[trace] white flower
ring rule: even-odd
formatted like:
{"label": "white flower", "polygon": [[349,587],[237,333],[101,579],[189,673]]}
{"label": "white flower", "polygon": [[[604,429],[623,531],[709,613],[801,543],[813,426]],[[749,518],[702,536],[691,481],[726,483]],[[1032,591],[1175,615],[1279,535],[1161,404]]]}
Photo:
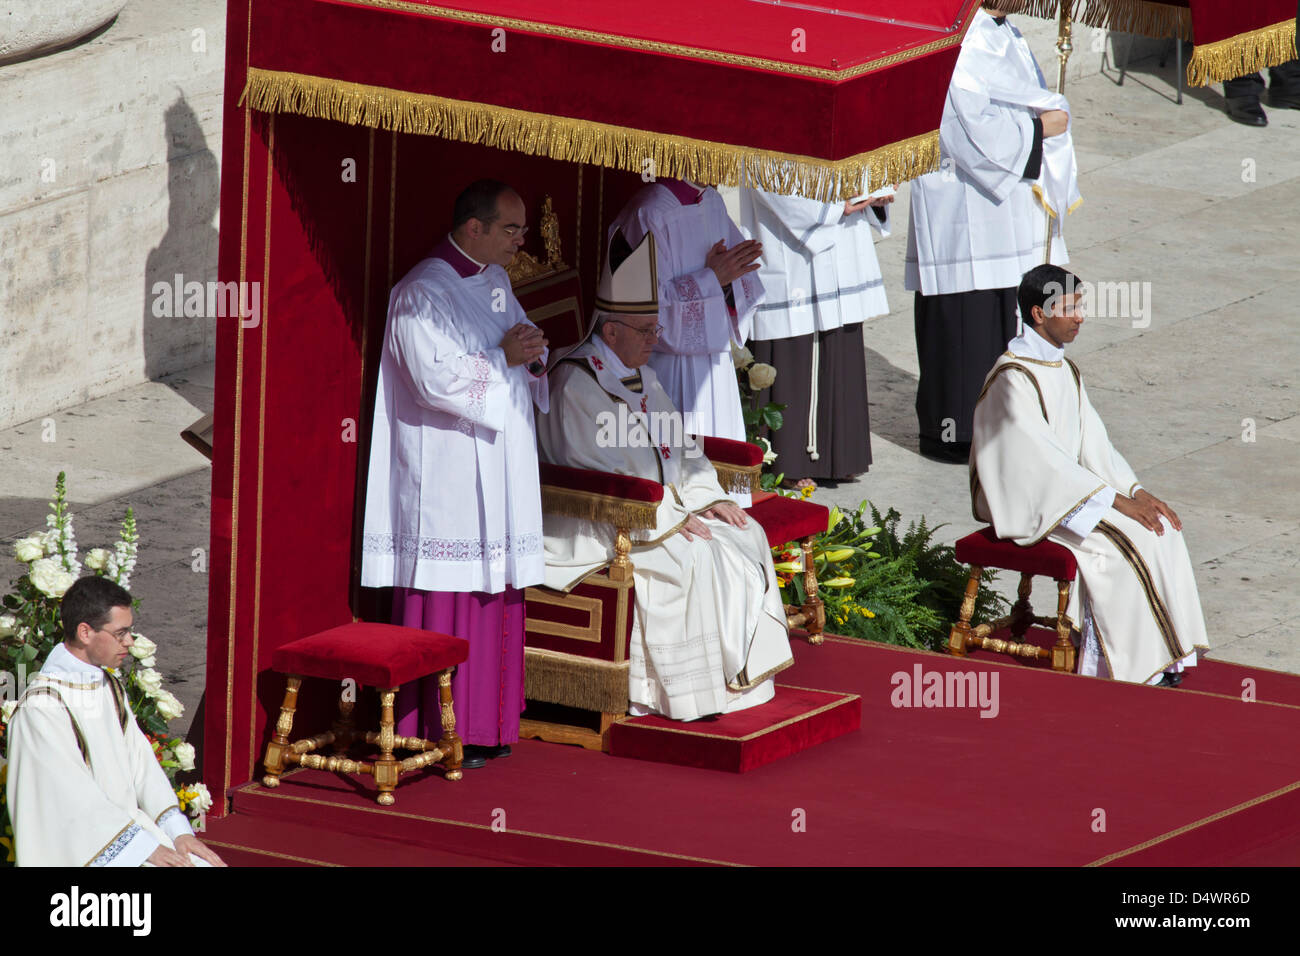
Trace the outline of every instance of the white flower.
{"label": "white flower", "polygon": [[7,700],[0,704],[0,722],[8,723],[14,711],[18,705],[18,699]]}
{"label": "white flower", "polygon": [[195,750],[194,746],[186,742],[179,742],[173,749],[173,756],[178,761],[180,770],[185,771],[191,771],[195,769]]}
{"label": "white flower", "polygon": [[764,449],[763,464],[768,465],[776,460],[777,454],[772,450],[770,442],[765,438],[760,436],[756,439],[761,444]]}
{"label": "white flower", "polygon": [[152,668],[156,667],[156,656],[150,656],[148,657],[139,659],[140,666],[147,668]]}
{"label": "white flower", "polygon": [[189,802],[189,812],[195,816],[205,812],[212,807],[212,797],[206,786],[200,782],[186,788],[195,795]]}
{"label": "white flower", "polygon": [[17,628],[17,619],[15,615],[7,613],[5,614],[0,614],[0,638],[9,637],[15,633]]}
{"label": "white flower", "polygon": [[[138,660],[143,661],[147,658],[153,657],[157,650],[157,645],[145,636],[132,633],[133,644],[130,650],[131,655]],[[144,664],[145,667],[152,667],[152,664]]]}
{"label": "white flower", "polygon": [[162,674],[153,668],[147,668],[143,670],[135,672],[135,681],[138,687],[150,698],[158,699],[162,693]]}
{"label": "white flower", "polygon": [[42,558],[32,563],[29,573],[29,577],[33,585],[48,597],[57,599],[62,597],[76,580],[77,576],[63,569],[61,561],[51,558]]}
{"label": "white flower", "polygon": [[44,535],[35,535],[20,540],[15,543],[15,554],[18,561],[25,563],[30,563],[45,556]]}
{"label": "white flower", "polygon": [[86,567],[98,572],[105,570],[110,556],[108,550],[101,548],[97,548],[92,550],[86,555],[84,563]]}
{"label": "white flower", "polygon": [[760,391],[771,386],[776,379],[776,370],[773,366],[762,363],[756,363],[749,368],[749,379],[750,387],[755,391]]}
{"label": "white flower", "polygon": [[155,697],[155,703],[159,713],[167,722],[178,718],[184,714],[184,708],[180,701],[171,692],[163,690]]}
{"label": "white flower", "polygon": [[730,347],[734,365],[736,369],[743,369],[754,363],[754,357],[751,351],[746,347],[738,347],[732,342]]}

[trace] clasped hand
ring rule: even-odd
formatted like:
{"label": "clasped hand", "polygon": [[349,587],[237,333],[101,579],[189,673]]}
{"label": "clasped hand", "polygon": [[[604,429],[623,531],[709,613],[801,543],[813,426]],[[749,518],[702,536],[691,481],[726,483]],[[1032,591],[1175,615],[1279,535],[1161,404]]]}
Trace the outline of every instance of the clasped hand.
{"label": "clasped hand", "polygon": [[539,358],[544,352],[548,343],[540,329],[530,323],[519,323],[507,330],[499,346],[505,351],[508,366],[512,367],[523,364],[527,364]]}

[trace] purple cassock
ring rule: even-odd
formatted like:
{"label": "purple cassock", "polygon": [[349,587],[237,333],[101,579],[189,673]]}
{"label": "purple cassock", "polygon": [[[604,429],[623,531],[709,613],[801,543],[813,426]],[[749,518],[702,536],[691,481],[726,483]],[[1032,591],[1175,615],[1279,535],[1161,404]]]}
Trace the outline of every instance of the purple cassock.
{"label": "purple cassock", "polygon": [[[425,591],[397,586],[394,591],[392,623],[450,634],[469,641],[469,658],[457,668],[452,683],[457,732],[466,744],[492,746],[518,741],[520,716],[524,706],[524,603],[522,590],[507,586],[503,593]],[[436,678],[432,677],[401,686],[396,704],[397,734],[437,740],[441,734],[440,705]],[[486,267],[471,260],[447,237],[436,246],[430,256],[447,261],[463,279],[479,274]]]}

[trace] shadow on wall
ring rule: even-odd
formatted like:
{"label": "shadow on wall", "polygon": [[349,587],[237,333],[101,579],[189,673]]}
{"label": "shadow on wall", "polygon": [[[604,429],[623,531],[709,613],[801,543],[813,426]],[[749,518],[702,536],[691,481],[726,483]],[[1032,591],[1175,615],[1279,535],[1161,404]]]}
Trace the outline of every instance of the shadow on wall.
{"label": "shadow on wall", "polygon": [[150,379],[206,361],[214,338],[216,317],[223,303],[210,300],[210,289],[217,276],[218,230],[213,223],[219,206],[219,166],[217,156],[209,149],[198,118],[181,93],[164,114],[168,169],[168,228],[159,243],[147,256],[144,274],[145,287],[142,341],[146,376]]}

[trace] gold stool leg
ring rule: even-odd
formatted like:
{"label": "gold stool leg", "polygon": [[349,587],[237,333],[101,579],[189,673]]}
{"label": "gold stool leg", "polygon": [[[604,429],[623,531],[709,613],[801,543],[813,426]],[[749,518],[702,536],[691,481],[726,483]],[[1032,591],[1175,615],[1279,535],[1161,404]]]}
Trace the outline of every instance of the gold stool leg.
{"label": "gold stool leg", "polygon": [[972,565],[959,613],[959,620],[951,627],[948,645],[948,652],[954,656],[966,656],[968,642],[971,633],[970,622],[974,609],[983,567]]}
{"label": "gold stool leg", "polygon": [[809,536],[800,541],[804,574],[805,601],[801,610],[805,613],[805,626],[810,644],[822,644],[825,624],[825,610],[823,601],[820,597],[814,559],[812,553],[813,537]]}
{"label": "gold stool leg", "polygon": [[380,689],[381,713],[379,739],[380,754],[373,767],[374,775],[379,792],[377,802],[384,806],[392,806],[395,802],[394,792],[399,774],[398,762],[394,759],[393,752],[395,742],[394,719],[394,704],[397,688]]}
{"label": "gold stool leg", "polygon": [[1069,636],[1073,626],[1067,611],[1071,588],[1071,581],[1058,581],[1057,640],[1052,650],[1052,669],[1072,674],[1076,668],[1076,650]]}
{"label": "gold stool leg", "polygon": [[264,763],[266,772],[263,778],[263,785],[269,788],[278,787],[280,775],[283,771],[285,764],[284,755],[290,744],[289,735],[292,731],[298,693],[301,683],[301,677],[297,675],[287,675],[286,690],[272,740],[268,745]]}
{"label": "gold stool leg", "polygon": [[349,750],[356,736],[353,716],[354,702],[340,696],[339,707],[339,714],[332,727],[334,735],[334,742],[333,751],[335,755],[345,755]]}
{"label": "gold stool leg", "polygon": [[448,668],[438,673],[442,734],[439,745],[446,755],[442,761],[445,771],[445,780],[456,781],[462,779],[463,744],[455,729],[455,719],[451,685],[452,669]]}

